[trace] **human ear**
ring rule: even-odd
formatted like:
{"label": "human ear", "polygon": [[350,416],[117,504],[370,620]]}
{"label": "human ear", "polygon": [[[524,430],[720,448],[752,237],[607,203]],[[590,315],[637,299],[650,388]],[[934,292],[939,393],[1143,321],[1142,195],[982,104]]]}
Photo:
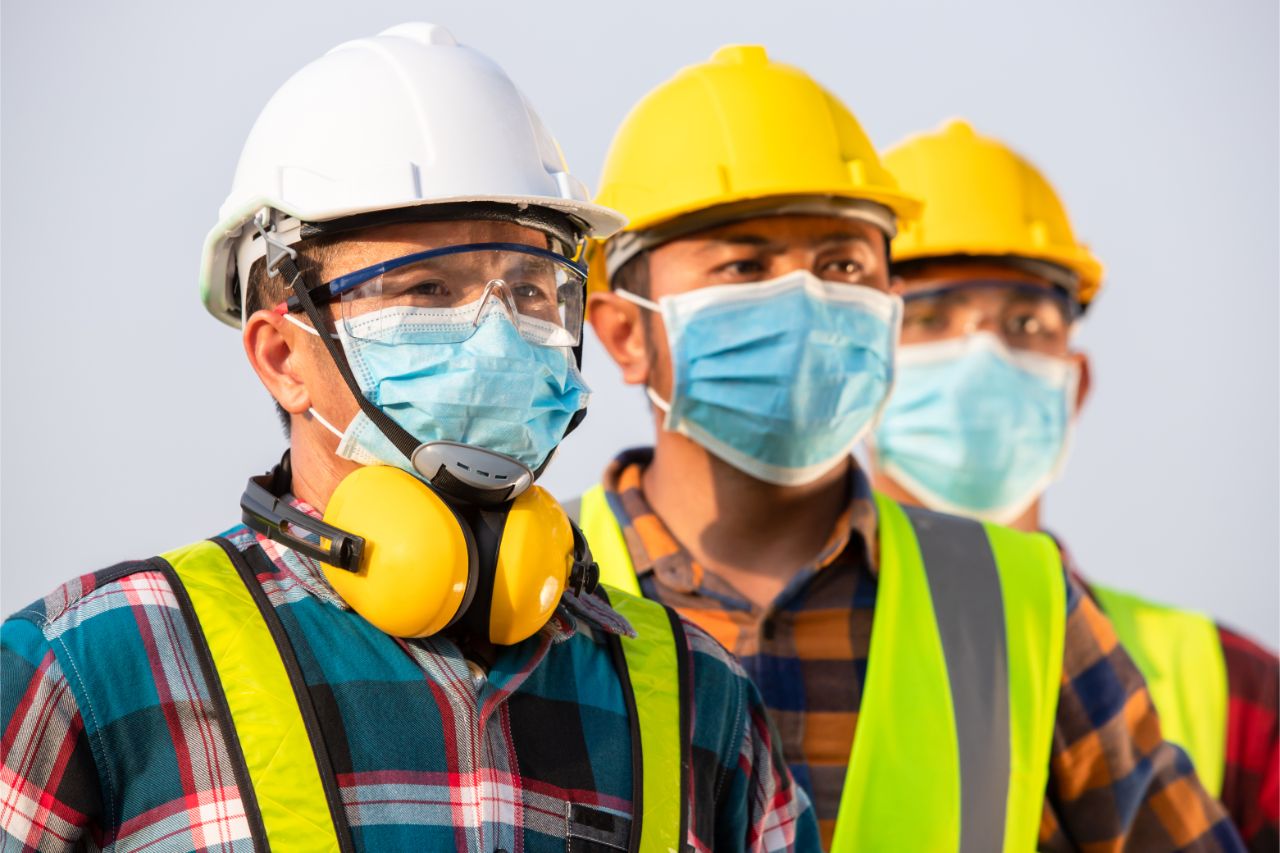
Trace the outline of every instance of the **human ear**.
{"label": "human ear", "polygon": [[268,310],[259,310],[245,320],[242,338],[248,360],[266,389],[285,411],[295,415],[304,413],[311,407],[311,396],[300,368],[302,342],[298,338],[305,333],[291,325],[280,315]]}
{"label": "human ear", "polygon": [[1075,401],[1077,414],[1082,408],[1091,388],[1091,361],[1086,353],[1072,350],[1067,357],[1077,365],[1079,376]]}
{"label": "human ear", "polygon": [[598,338],[606,350],[621,369],[624,381],[629,384],[643,385],[648,382],[651,361],[640,307],[614,293],[596,293],[588,298],[588,316]]}

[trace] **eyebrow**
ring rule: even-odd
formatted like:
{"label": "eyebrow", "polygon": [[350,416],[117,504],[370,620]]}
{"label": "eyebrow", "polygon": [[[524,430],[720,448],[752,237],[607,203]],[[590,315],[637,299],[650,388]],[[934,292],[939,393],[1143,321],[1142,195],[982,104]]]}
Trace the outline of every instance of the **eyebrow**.
{"label": "eyebrow", "polygon": [[[746,233],[718,236],[707,239],[701,251],[708,251],[719,245],[743,245],[757,247],[775,253],[785,251],[785,244],[760,235]],[[826,234],[812,241],[813,246],[820,248],[835,244],[855,242],[869,245],[871,241],[864,235],[850,232],[840,231]]]}
{"label": "eyebrow", "polygon": [[829,233],[821,237],[814,241],[815,245],[820,246],[839,243],[857,242],[871,245],[871,241],[865,234],[842,231]]}

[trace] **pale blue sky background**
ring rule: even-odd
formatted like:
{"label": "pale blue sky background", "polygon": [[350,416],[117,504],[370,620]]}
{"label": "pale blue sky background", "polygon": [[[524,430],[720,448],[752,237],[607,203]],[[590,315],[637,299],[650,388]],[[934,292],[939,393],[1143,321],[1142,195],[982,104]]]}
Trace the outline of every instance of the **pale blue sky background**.
{"label": "pale blue sky background", "polygon": [[[1205,608],[1276,646],[1280,501],[1278,361],[1278,20],[1275,0],[1084,2],[643,2],[95,3],[6,0],[0,21],[2,412],[0,419],[0,608],[7,614],[70,576],[176,546],[235,524],[244,479],[274,463],[283,445],[268,400],[243,360],[237,335],[204,314],[196,293],[199,247],[227,190],[242,141],[261,105],[290,73],[331,46],[405,20],[434,20],[498,60],[524,89],[559,139],[574,170],[594,185],[609,138],[627,109],[649,88],[728,41],[762,41],[776,57],[802,66],[847,101],[880,147],[956,113],[1023,150],[1058,184],[1078,228],[1108,265],[1107,286],[1080,340],[1095,358],[1095,385],[1066,478],[1049,496],[1048,518],[1090,574],[1172,602]],[[565,497],[591,484],[617,448],[648,440],[649,423],[640,391],[621,387],[614,366],[592,344],[585,373],[598,393],[585,426],[567,442],[545,482]]]}

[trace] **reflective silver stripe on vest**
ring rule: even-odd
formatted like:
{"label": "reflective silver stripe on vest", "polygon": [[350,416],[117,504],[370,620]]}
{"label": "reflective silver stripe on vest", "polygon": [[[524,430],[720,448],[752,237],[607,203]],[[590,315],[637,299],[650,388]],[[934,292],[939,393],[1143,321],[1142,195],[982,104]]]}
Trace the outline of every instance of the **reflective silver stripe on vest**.
{"label": "reflective silver stripe on vest", "polygon": [[917,538],[929,586],[950,682],[958,743],[961,807],[960,852],[1003,850],[1011,757],[1006,633],[1000,579],[992,550],[983,525],[975,521],[904,506]]}

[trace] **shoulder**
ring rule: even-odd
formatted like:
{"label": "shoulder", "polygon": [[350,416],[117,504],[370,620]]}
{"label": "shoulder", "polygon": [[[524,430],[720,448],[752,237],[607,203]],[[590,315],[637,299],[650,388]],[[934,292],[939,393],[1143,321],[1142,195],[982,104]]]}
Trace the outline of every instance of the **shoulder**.
{"label": "shoulder", "polygon": [[678,618],[685,637],[685,644],[690,655],[696,672],[715,673],[723,673],[723,677],[743,686],[748,685],[752,683],[736,658],[717,640],[705,630],[680,614]]}
{"label": "shoulder", "polygon": [[63,584],[44,596],[12,614],[6,621],[6,626],[12,623],[29,623],[49,635],[58,635],[96,616],[130,604],[132,600],[146,600],[173,594],[161,565],[151,560],[135,560],[120,563],[105,569],[82,575]]}
{"label": "shoulder", "polygon": [[1233,697],[1253,697],[1253,701],[1262,701],[1274,708],[1279,704],[1276,697],[1280,690],[1280,660],[1275,653],[1246,636],[1218,623],[1217,629],[1223,652],[1230,692]]}
{"label": "shoulder", "polygon": [[3,624],[5,649],[28,659],[51,652],[77,692],[90,696],[103,692],[114,693],[117,684],[149,684],[157,672],[177,661],[189,661],[198,645],[190,629],[172,571],[161,558],[125,562],[75,578],[11,615]]}
{"label": "shoulder", "polygon": [[[96,617],[126,608],[157,607],[179,610],[180,605],[172,583],[170,568],[162,555],[146,559],[125,561],[101,570],[85,574],[66,582],[43,597],[10,615],[5,623],[16,621],[33,624],[46,633],[56,635],[85,624]],[[213,538],[224,540],[241,552],[255,541],[252,532],[242,525],[230,529]],[[201,540],[167,552],[173,554],[211,540]]]}
{"label": "shoulder", "polygon": [[[668,636],[666,627],[669,623],[677,641],[682,647],[683,665],[688,666],[687,679],[696,716],[700,718],[713,707],[722,727],[732,726],[735,718],[741,720],[744,707],[756,698],[754,685],[736,659],[708,633],[673,609],[659,602],[614,589],[608,589],[607,603],[600,601],[600,608],[615,620],[612,632],[624,636]],[[656,634],[649,633],[651,629],[660,626]],[[594,621],[601,623],[600,615],[595,615]],[[590,601],[593,596],[583,596]]]}
{"label": "shoulder", "polygon": [[683,632],[690,666],[689,676],[694,712],[694,738],[696,743],[732,756],[740,746],[744,736],[749,737],[755,726],[754,718],[763,714],[763,702],[755,685],[734,656],[705,630],[680,615],[678,620]]}

